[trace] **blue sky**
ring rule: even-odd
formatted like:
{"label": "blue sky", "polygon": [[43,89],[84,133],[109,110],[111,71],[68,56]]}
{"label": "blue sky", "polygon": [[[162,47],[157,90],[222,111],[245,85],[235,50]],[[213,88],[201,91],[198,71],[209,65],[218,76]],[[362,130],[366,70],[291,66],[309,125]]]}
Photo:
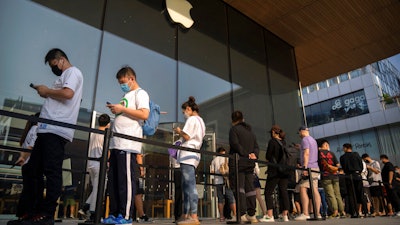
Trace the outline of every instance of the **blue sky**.
{"label": "blue sky", "polygon": [[395,67],[400,71],[400,54],[398,54],[393,56],[389,58],[388,58]]}

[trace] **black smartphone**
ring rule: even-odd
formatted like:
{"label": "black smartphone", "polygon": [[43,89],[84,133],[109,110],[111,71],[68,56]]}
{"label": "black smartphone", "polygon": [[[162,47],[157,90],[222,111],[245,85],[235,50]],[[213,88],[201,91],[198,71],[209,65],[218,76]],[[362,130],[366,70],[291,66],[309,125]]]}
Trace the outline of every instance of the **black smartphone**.
{"label": "black smartphone", "polygon": [[111,103],[107,101],[106,104],[113,104]]}
{"label": "black smartphone", "polygon": [[36,89],[33,83],[32,84],[31,82],[29,86],[34,89]]}

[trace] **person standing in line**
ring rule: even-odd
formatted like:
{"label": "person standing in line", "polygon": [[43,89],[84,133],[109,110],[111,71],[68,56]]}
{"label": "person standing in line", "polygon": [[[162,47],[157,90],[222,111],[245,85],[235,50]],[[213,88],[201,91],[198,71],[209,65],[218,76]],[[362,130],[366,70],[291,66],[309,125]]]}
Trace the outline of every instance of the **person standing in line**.
{"label": "person standing in line", "polygon": [[[177,222],[178,225],[188,224],[193,225],[199,225],[200,223],[197,213],[198,207],[198,194],[196,188],[196,181],[195,170],[199,163],[201,155],[198,153],[189,151],[179,150],[177,155],[177,159],[181,169],[182,177],[183,203],[183,213],[181,217]],[[199,108],[195,101],[194,97],[190,95],[188,101],[184,102],[181,107],[186,121],[183,129],[176,127],[175,132],[180,136],[182,143],[181,147],[185,147],[200,150],[205,134],[205,124],[203,120],[199,115]]]}
{"label": "person standing in line", "polygon": [[372,201],[374,212],[371,216],[381,216],[385,215],[383,203],[381,199],[383,196],[382,188],[380,183],[382,182],[381,171],[380,163],[378,161],[371,159],[371,157],[366,153],[362,154],[362,158],[366,164],[369,174],[367,179],[370,181],[370,187],[369,187],[372,198]]}
{"label": "person standing in line", "polygon": [[[28,121],[27,120],[26,125],[20,140],[20,147],[24,149],[32,150],[34,146],[35,142],[37,138],[37,122]],[[31,204],[29,202],[23,203],[22,201],[29,199],[21,195],[19,201],[16,212],[16,217],[20,218],[26,213],[26,209],[24,207],[29,204]],[[31,153],[29,152],[22,152],[21,150],[19,158],[17,160],[14,164],[14,165],[18,165],[22,166],[26,164],[28,161]],[[39,113],[34,114],[35,117],[39,117],[41,113],[37,112]],[[25,192],[25,194],[30,194]]]}
{"label": "person standing in line", "polygon": [[[232,122],[232,126],[229,132],[230,155],[238,154],[239,156],[238,168],[239,172],[238,174],[233,173],[229,173],[229,183],[236,199],[240,198],[240,206],[239,204],[240,214],[236,217],[240,216],[241,222],[247,222],[249,221],[253,223],[258,222],[258,220],[255,215],[256,209],[256,194],[254,188],[254,176],[253,174],[255,166],[255,161],[258,157],[259,151],[259,146],[257,142],[255,134],[253,133],[250,125],[244,122],[243,112],[239,111],[234,111],[231,116]],[[234,160],[229,160],[229,171],[235,171],[235,164]],[[239,179],[239,187],[236,187],[236,179]],[[240,193],[236,193],[238,189]]]}
{"label": "person standing in line", "polygon": [[384,165],[381,174],[383,183],[387,192],[387,198],[386,198],[388,205],[388,215],[390,216],[397,215],[395,216],[400,216],[400,202],[399,197],[395,191],[394,192],[395,185],[394,187],[395,181],[395,173],[394,166],[390,161],[387,155],[383,154],[379,156],[381,161]]}
{"label": "person standing in line", "polygon": [[[229,204],[230,208],[234,215],[235,217],[236,213],[236,205],[232,190],[228,187],[223,176],[219,175],[214,175],[214,184],[216,189],[218,201],[218,208],[220,215],[220,222],[224,222],[226,219],[224,216],[224,209],[225,199],[229,200],[228,201],[227,204]],[[210,173],[221,174],[223,173],[220,170],[221,166],[225,165],[223,164],[228,164],[229,160],[227,157],[220,156],[216,156],[211,162],[211,166]],[[220,146],[217,150],[218,153],[222,154],[226,154],[226,152],[225,148],[221,147]],[[228,174],[222,174],[225,176]]]}
{"label": "person standing in line", "polygon": [[[64,157],[65,144],[72,141],[74,134],[74,129],[43,123],[38,123],[37,134],[37,138],[28,163],[22,167],[23,183],[23,190],[21,196],[25,198],[20,202],[25,205],[24,215],[20,216],[18,220],[9,221],[7,225],[15,225],[23,223],[25,225],[37,224],[42,225],[54,225],[54,215],[57,204],[57,199],[60,197],[62,189],[62,165]],[[71,65],[66,54],[61,49],[56,48],[49,50],[45,57],[45,63],[48,63],[53,73],[58,77],[51,88],[44,85],[33,85],[33,87],[41,97],[45,99],[40,114],[41,118],[72,124],[76,124],[78,117],[80,105],[82,97],[83,75],[79,69]],[[43,195],[44,187],[46,187],[46,196]]]}
{"label": "person standing in line", "polygon": [[256,161],[254,171],[254,188],[256,192],[256,199],[258,202],[261,208],[263,215],[263,217],[258,221],[263,222],[263,219],[266,218],[267,214],[267,211],[266,204],[261,194],[261,186],[259,178],[260,169],[258,164]]}
{"label": "person standing in line", "polygon": [[265,199],[267,206],[267,216],[262,218],[260,221],[263,222],[274,222],[273,207],[274,209],[273,200],[273,193],[277,185],[279,189],[279,198],[282,199],[282,205],[280,205],[280,210],[282,210],[282,218],[284,222],[288,222],[288,211],[290,207],[289,196],[287,190],[289,179],[290,173],[281,172],[278,165],[282,158],[284,153],[284,149],[286,146],[285,138],[285,134],[283,130],[277,125],[273,125],[270,130],[271,138],[268,144],[266,154],[266,160],[273,164],[268,166],[267,175],[267,179],[265,189]]}
{"label": "person standing in line", "polygon": [[[132,223],[132,219],[134,204],[134,197],[136,193],[136,187],[135,182],[138,175],[134,172],[137,165],[136,160],[136,155],[142,153],[142,143],[119,137],[113,137],[110,142],[110,151],[108,181],[108,190],[110,197],[110,213],[109,217],[104,219],[102,223],[109,224],[128,224]],[[130,66],[126,66],[117,71],[116,78],[120,84],[121,90],[125,93],[119,104],[108,104],[106,105],[115,116],[114,122],[112,128],[113,132],[141,138],[143,138],[143,132],[142,127],[143,121],[147,119],[149,115],[149,96],[146,91],[140,88],[135,71]]]}
{"label": "person standing in line", "polygon": [[344,155],[340,156],[340,163],[342,167],[346,177],[345,182],[349,200],[349,205],[348,210],[349,208],[351,214],[351,218],[359,218],[360,216],[358,210],[362,204],[363,192],[363,187],[361,175],[363,168],[362,160],[358,153],[352,151],[352,145],[349,143],[345,143],[343,146]]}
{"label": "person standing in line", "polygon": [[324,139],[320,141],[319,145],[319,149],[318,162],[320,168],[321,174],[321,183],[324,190],[326,194],[328,201],[328,207],[332,214],[329,216],[332,218],[340,218],[339,212],[343,217],[345,214],[345,212],[341,194],[340,193],[339,177],[337,172],[340,165],[334,153],[330,151],[330,147],[328,141]]}
{"label": "person standing in line", "polygon": [[143,195],[145,194],[144,185],[145,171],[145,167],[143,167],[143,158],[144,158],[143,154],[137,154],[136,157],[137,164],[137,168],[135,172],[139,175],[136,180],[136,185],[135,204],[135,208],[137,213],[136,217],[137,215],[136,221],[139,222],[147,222],[149,221],[149,217],[145,214],[144,210]]}
{"label": "person standing in line", "polygon": [[[319,171],[318,160],[318,146],[316,140],[310,136],[308,127],[302,125],[299,129],[299,134],[302,139],[301,142],[300,157],[301,165],[303,169],[307,169],[309,168],[314,171]],[[308,194],[308,190],[311,186],[308,177],[307,179],[303,179],[299,182],[301,203],[303,213],[295,218],[295,220],[302,221],[306,220],[310,218],[309,211],[309,206],[310,200]],[[318,181],[320,174],[317,172],[313,172],[309,175],[307,170],[303,170],[302,173],[302,177],[306,177],[311,176],[313,184],[313,197],[315,202],[316,208],[314,211],[317,215],[317,219],[322,219],[320,212],[321,202],[321,198],[318,189]]]}
{"label": "person standing in line", "polygon": [[[37,131],[38,125],[37,127],[37,122],[27,121],[26,126],[20,140],[20,147],[26,149],[32,150],[34,145],[37,138]],[[30,156],[30,152],[20,152],[20,156],[15,163],[15,165],[19,165],[22,166],[28,162]],[[39,117],[40,113],[39,112],[34,114],[35,117]]]}
{"label": "person standing in line", "polygon": [[363,191],[362,206],[360,206],[359,210],[359,214],[361,218],[368,217],[372,217],[371,208],[371,200],[370,185],[367,178],[368,178],[368,171],[366,163],[362,159],[363,169],[361,173],[362,183],[363,187]]}
{"label": "person standing in line", "polygon": [[400,199],[400,170],[399,166],[394,166],[395,172],[393,182],[393,189],[394,191]]}
{"label": "person standing in line", "polygon": [[[92,190],[90,194],[82,208],[77,211],[81,216],[86,217],[88,209],[90,213],[89,219],[93,220],[94,213],[96,208],[96,204],[98,187],[99,180],[100,166],[100,162],[96,160],[88,160],[87,164],[87,168],[92,186]],[[89,146],[88,157],[100,159],[102,156],[103,149],[104,135],[96,133],[90,133],[90,139]],[[110,126],[110,117],[106,114],[101,114],[98,119],[98,129],[103,131]]]}

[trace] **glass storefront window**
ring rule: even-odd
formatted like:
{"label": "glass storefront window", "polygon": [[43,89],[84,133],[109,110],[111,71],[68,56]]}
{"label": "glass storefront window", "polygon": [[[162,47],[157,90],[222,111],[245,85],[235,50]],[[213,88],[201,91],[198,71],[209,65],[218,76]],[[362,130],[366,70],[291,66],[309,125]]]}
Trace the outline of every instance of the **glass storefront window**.
{"label": "glass storefront window", "polygon": [[339,81],[342,82],[349,80],[349,74],[348,73],[344,73],[344,74],[339,75]]}
{"label": "glass storefront window", "polygon": [[305,107],[306,111],[307,122],[311,126],[315,126],[344,119],[353,117],[369,113],[368,107],[365,95],[364,90],[355,92],[346,95],[331,99]]}

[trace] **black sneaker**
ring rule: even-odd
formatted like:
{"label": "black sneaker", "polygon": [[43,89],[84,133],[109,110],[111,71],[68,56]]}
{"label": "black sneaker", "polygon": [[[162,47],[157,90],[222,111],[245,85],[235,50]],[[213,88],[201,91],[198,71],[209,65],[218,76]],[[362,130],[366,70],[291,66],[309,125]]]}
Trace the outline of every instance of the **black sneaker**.
{"label": "black sneaker", "polygon": [[137,222],[148,222],[149,221],[149,217],[145,214],[143,216],[139,217],[139,221]]}

